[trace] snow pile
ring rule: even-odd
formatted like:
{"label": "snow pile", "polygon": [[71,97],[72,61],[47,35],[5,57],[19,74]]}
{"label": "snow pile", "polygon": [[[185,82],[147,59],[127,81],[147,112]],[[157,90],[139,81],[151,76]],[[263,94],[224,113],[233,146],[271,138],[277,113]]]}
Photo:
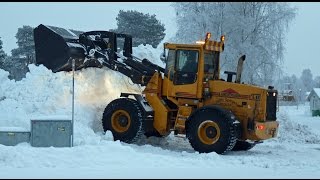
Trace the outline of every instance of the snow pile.
{"label": "snow pile", "polygon": [[145,58],[154,63],[164,68],[165,68],[165,64],[160,60],[160,55],[163,51],[163,46],[158,46],[160,47],[156,49],[152,47],[152,46],[148,44],[144,45],[143,46],[142,44],[137,47],[133,47],[133,55],[141,59]]}
{"label": "snow pile", "polygon": [[[72,118],[72,72],[63,72],[53,73],[42,65],[38,66],[33,65],[29,65],[30,72],[26,74],[26,78],[16,82],[8,79],[9,73],[0,69],[0,80],[1,84],[0,91],[0,127],[20,127],[30,129],[30,119],[34,119],[44,116],[65,116]],[[132,84],[131,80],[122,74],[105,67],[101,69],[97,68],[89,68],[80,70],[75,72],[75,140],[74,145],[87,144],[95,144],[100,142],[103,137],[101,134],[102,129],[101,122],[103,111],[107,104],[114,99],[119,97],[121,92],[130,92],[139,93],[142,89],[137,85]],[[149,45],[145,46],[141,45],[133,49],[134,55],[140,58],[145,58],[157,64],[162,62],[157,60],[159,51],[153,48]]]}
{"label": "snow pile", "polygon": [[[320,135],[314,132],[309,126],[302,124],[301,125],[301,121],[307,121],[311,118],[309,117],[308,119],[309,114],[307,114],[307,112],[308,106],[304,106],[300,107],[304,112],[303,116],[302,116],[296,113],[301,111],[297,111],[297,107],[296,106],[286,107],[284,106],[279,108],[283,108],[278,115],[278,120],[280,124],[279,127],[279,131],[278,138],[274,139],[280,142],[298,143],[319,144],[320,144]],[[290,116],[294,115],[294,118],[290,117]]]}

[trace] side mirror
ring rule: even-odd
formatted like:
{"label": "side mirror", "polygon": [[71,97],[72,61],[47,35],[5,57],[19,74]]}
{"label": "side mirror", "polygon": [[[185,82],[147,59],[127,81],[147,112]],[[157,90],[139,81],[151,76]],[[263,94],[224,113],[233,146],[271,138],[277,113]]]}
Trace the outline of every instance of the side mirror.
{"label": "side mirror", "polygon": [[161,61],[166,62],[166,57],[163,51],[160,55],[160,57]]}

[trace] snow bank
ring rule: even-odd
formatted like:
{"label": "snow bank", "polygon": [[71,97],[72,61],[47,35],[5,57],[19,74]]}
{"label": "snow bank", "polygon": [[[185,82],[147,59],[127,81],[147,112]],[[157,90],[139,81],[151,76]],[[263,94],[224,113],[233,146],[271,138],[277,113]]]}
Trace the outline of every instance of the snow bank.
{"label": "snow bank", "polygon": [[[283,106],[282,105],[281,110],[278,114],[278,121],[280,122],[279,133],[278,138],[274,139],[275,140],[280,142],[299,143],[316,144],[320,144],[320,137],[319,133],[318,133],[309,126],[308,126],[302,123],[305,121],[309,121],[313,119],[316,119],[320,121],[320,118],[315,117],[311,117],[310,113],[307,111],[309,110],[308,106],[299,106],[301,107],[293,106]],[[303,114],[300,114],[302,110]],[[315,128],[318,129],[318,127]]]}
{"label": "snow bank", "polygon": [[164,68],[165,68],[165,64],[160,60],[160,55],[163,51],[163,45],[155,49],[151,45],[147,44],[145,46],[141,44],[137,47],[133,47],[133,54],[137,57],[141,59],[145,58],[158,65]]}
{"label": "snow bank", "polygon": [[[26,74],[26,78],[16,82],[8,79],[9,73],[0,69],[0,80],[1,84],[0,91],[0,127],[6,127],[15,126],[30,129],[30,119],[37,117],[69,117],[70,120],[72,116],[72,72],[63,72],[53,73],[42,65],[38,66],[33,65],[29,65],[30,72]],[[119,97],[121,92],[133,92],[137,93],[141,92],[141,88],[137,85],[133,85],[130,79],[118,72],[105,68],[88,68],[75,72],[75,141],[74,145],[99,143],[101,138],[101,134],[97,133],[102,131],[101,120],[104,109],[108,103],[114,99]],[[139,58],[145,58],[157,64],[163,63],[159,60],[160,52],[149,45],[145,46],[141,45],[133,49],[133,54]]]}

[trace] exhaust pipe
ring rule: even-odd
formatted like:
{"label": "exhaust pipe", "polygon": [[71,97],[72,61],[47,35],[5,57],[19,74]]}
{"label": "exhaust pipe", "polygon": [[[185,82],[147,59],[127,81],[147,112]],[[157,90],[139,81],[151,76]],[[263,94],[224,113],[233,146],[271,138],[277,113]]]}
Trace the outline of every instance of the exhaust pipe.
{"label": "exhaust pipe", "polygon": [[243,63],[245,60],[246,56],[244,55],[240,57],[238,61],[238,63],[236,77],[235,83],[240,83],[241,79],[241,76],[243,68]]}

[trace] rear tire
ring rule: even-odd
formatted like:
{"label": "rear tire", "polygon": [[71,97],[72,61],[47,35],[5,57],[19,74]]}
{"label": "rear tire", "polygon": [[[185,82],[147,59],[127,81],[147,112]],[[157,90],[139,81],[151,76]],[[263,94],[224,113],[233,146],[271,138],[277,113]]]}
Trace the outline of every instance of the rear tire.
{"label": "rear tire", "polygon": [[217,110],[207,108],[209,109],[204,109],[198,112],[190,118],[187,122],[186,127],[186,131],[187,137],[192,147],[197,151],[201,153],[206,153],[215,152],[219,154],[223,154],[231,150],[234,146],[237,140],[236,133],[235,119],[231,119],[228,115]]}
{"label": "rear tire", "polygon": [[123,142],[130,143],[135,142],[140,139],[143,134],[143,127],[144,119],[143,110],[136,100],[128,98],[120,98],[114,100],[108,104],[104,111],[102,121],[104,132],[109,130],[113,133],[114,141],[119,140]]}
{"label": "rear tire", "polygon": [[233,149],[231,150],[234,151],[246,151],[252,149],[255,145],[256,144],[245,141],[240,141],[238,140],[235,145]]}

